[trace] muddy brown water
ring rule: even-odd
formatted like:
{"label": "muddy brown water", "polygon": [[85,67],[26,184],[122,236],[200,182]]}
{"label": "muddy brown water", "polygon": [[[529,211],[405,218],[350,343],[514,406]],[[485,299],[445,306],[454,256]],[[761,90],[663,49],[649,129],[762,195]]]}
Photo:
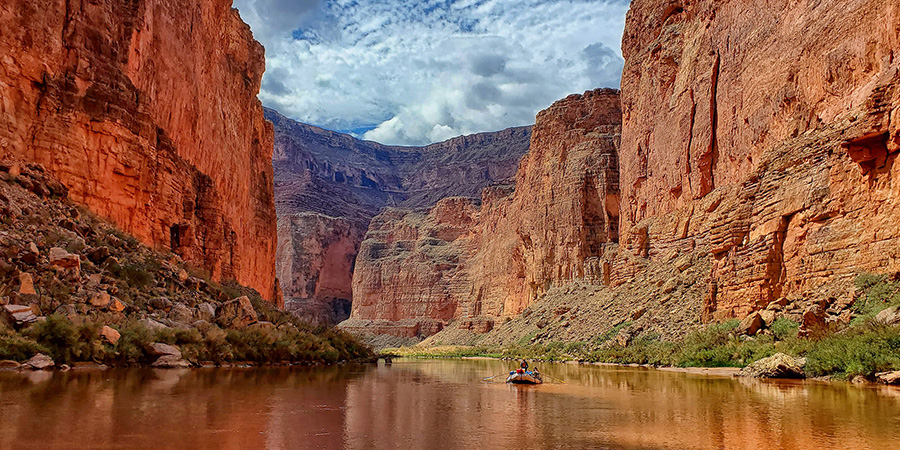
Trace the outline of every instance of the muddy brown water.
{"label": "muddy brown water", "polygon": [[513,364],[494,360],[396,360],[392,366],[348,365],[335,367],[172,370],[130,369],[88,372],[0,372],[0,448],[88,448],[257,449],[324,448],[383,449],[403,448],[426,449],[590,448],[631,449],[900,449],[900,388],[803,381],[780,382],[747,380],[635,368],[565,365],[541,365],[544,372],[567,382],[518,387],[498,382],[482,382],[482,378],[507,371]]}

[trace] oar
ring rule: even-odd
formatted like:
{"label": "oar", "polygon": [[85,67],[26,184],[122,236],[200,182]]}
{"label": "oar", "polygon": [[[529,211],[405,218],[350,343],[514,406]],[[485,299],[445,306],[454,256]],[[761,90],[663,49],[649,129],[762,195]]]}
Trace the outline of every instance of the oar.
{"label": "oar", "polygon": [[563,384],[567,383],[563,380],[547,375],[542,373],[541,376],[543,377],[547,377],[551,379],[555,380]]}
{"label": "oar", "polygon": [[483,378],[483,382],[484,381],[495,378],[500,376],[507,375],[506,373],[502,373],[502,374],[495,375],[490,377],[487,377]]}

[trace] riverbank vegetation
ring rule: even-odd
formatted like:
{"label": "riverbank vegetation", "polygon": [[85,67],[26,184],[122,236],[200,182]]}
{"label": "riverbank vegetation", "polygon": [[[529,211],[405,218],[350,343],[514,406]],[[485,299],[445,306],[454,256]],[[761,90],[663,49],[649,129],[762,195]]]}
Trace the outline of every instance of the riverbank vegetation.
{"label": "riverbank vegetation", "polygon": [[864,274],[855,279],[859,296],[853,307],[856,316],[848,323],[833,323],[819,329],[801,331],[801,324],[786,318],[775,319],[765,331],[752,337],[740,334],[738,320],[710,324],[688,335],[679,342],[667,341],[652,333],[640,334],[624,344],[612,339],[624,324],[614,327],[595,342],[555,342],[527,345],[528,339],[523,339],[515,345],[501,348],[484,347],[413,347],[386,349],[381,353],[412,357],[468,357],[477,356],[555,361],[576,361],[683,367],[743,367],[757,360],[779,353],[806,358],[805,373],[813,377],[829,376],[838,379],[848,379],[859,376],[870,379],[879,372],[900,370],[900,325],[877,317],[879,313],[900,304],[900,283],[881,276]]}
{"label": "riverbank vegetation", "polygon": [[185,360],[194,364],[254,363],[259,364],[314,364],[371,359],[371,351],[345,332],[334,329],[314,328],[294,321],[292,317],[283,313],[273,317],[270,311],[266,318],[276,320],[265,326],[251,326],[244,329],[223,329],[214,324],[200,324],[196,327],[150,329],[138,320],[127,320],[112,326],[119,335],[114,344],[101,335],[102,324],[87,317],[68,317],[55,314],[21,332],[17,332],[5,327],[0,331],[0,360],[24,361],[37,353],[47,354],[58,364],[70,364],[84,361],[116,366],[150,365],[158,355],[153,354],[152,343],[162,343],[177,346]]}

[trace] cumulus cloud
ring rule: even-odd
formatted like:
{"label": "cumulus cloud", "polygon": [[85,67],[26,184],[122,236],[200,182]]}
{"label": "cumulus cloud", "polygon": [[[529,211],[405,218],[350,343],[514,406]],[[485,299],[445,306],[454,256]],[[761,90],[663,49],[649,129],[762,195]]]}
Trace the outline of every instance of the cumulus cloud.
{"label": "cumulus cloud", "polygon": [[297,120],[337,130],[367,130],[361,137],[385,143],[417,145],[443,140],[453,136],[532,123],[536,112],[570,93],[598,87],[618,87],[622,64],[619,46],[629,0],[427,0],[388,2],[380,0],[235,0],[235,6],[267,49],[267,69],[260,97],[264,103]]}

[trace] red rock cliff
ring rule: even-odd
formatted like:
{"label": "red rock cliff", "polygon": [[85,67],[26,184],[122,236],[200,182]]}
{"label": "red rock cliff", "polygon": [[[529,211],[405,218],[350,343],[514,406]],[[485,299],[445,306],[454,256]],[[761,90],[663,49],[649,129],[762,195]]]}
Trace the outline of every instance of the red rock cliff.
{"label": "red rock cliff", "polygon": [[[690,1],[634,0],[629,11],[623,45],[626,61],[622,84],[623,122],[621,158],[622,232],[631,254],[652,257],[672,249],[708,248],[714,261],[706,307],[707,318],[741,316],[781,297],[794,297],[828,280],[862,270],[893,271],[900,269],[900,209],[895,160],[900,144],[900,3],[890,0],[858,0],[835,3],[772,1]],[[620,279],[637,271],[633,264],[619,264]]]}
{"label": "red rock cliff", "polygon": [[491,330],[497,318],[518,314],[550,287],[578,279],[603,280],[602,256],[607,246],[618,241],[618,183],[616,153],[619,140],[621,114],[618,91],[599,90],[567,97],[538,114],[528,154],[522,160],[517,171],[514,194],[511,186],[495,186],[484,189],[480,204],[457,198],[443,200],[428,212],[392,210],[374,218],[360,250],[353,279],[354,298],[350,320],[343,323],[344,328],[405,336],[429,335],[441,330],[450,320],[459,319],[458,326],[480,332]]}
{"label": "red rock cliff", "polygon": [[40,163],[69,188],[70,196],[156,248],[169,248],[210,273],[215,279],[234,279],[261,292],[265,298],[275,299],[275,215],[272,186],[272,130],[256,97],[264,67],[264,51],[227,0],[45,1],[13,0],[0,7],[0,60],[0,155]]}

